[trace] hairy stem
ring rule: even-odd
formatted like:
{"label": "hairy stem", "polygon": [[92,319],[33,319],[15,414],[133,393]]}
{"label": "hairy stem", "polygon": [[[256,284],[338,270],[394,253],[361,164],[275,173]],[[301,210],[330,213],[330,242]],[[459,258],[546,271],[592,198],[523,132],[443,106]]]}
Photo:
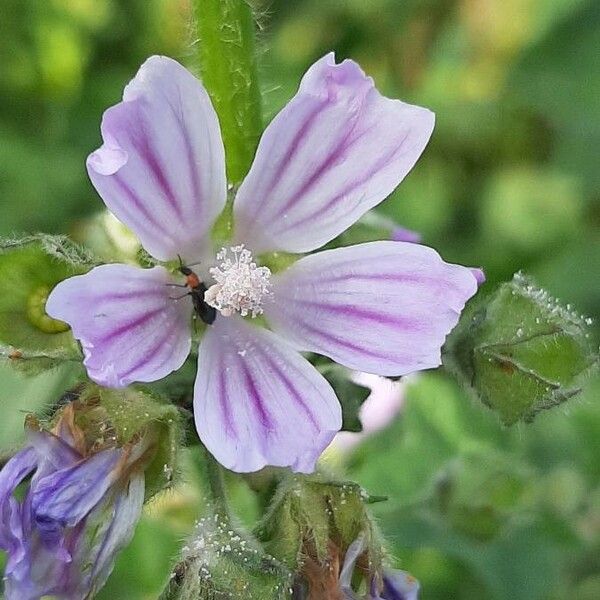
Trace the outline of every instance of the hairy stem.
{"label": "hairy stem", "polygon": [[251,164],[262,129],[261,98],[257,75],[257,60],[255,44],[255,30],[252,9],[246,0],[193,0],[194,17],[198,41],[196,54],[201,75],[218,115],[226,151],[228,180],[234,184],[239,183],[246,174]]}
{"label": "hairy stem", "polygon": [[228,519],[230,514],[222,468],[201,443],[194,450],[194,463],[202,482],[209,508],[216,514]]}

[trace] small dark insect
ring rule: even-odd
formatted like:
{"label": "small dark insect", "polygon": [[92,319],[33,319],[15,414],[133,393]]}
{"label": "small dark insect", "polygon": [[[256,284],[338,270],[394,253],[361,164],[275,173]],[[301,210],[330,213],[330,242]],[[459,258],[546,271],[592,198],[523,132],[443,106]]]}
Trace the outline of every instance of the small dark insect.
{"label": "small dark insect", "polygon": [[189,291],[186,295],[190,295],[192,299],[194,310],[198,317],[205,323],[209,325],[215,321],[216,317],[216,309],[205,302],[204,297],[207,287],[200,279],[197,274],[192,271],[188,266],[181,264],[179,271],[185,276],[186,280],[184,287],[188,287]]}

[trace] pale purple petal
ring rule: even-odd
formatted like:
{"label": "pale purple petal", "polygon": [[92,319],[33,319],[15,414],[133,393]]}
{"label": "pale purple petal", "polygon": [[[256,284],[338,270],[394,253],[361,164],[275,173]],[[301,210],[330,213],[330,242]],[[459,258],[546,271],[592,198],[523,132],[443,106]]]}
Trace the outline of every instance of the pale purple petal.
{"label": "pale purple petal", "polygon": [[159,266],[149,269],[117,264],[97,266],[87,274],[70,278],[58,284],[47,299],[46,311],[50,316],[67,322],[71,327],[74,335],[81,343],[85,357],[84,364],[91,379],[107,387],[123,387],[135,381],[144,382],[159,380],[182,365],[190,351],[192,305],[188,296],[182,296],[182,289],[167,286],[173,281],[167,270]]}
{"label": "pale purple petal", "polygon": [[273,301],[265,305],[265,314],[273,330],[301,350],[323,354],[350,368],[381,375],[393,376],[438,366],[440,362],[440,350],[448,333],[456,324],[465,303],[477,291],[477,282],[470,269],[444,262],[434,250],[425,246],[403,242],[381,241],[321,252],[301,259],[284,272],[273,277]]}
{"label": "pale purple petal", "polygon": [[381,596],[376,596],[373,600],[418,600],[419,591],[420,587],[419,583],[413,576],[406,572],[401,570],[385,570],[383,578],[384,589]]}
{"label": "pale purple petal", "polygon": [[23,534],[21,524],[19,504],[13,496],[16,487],[37,467],[37,457],[35,451],[31,448],[25,448],[13,456],[4,466],[0,472],[0,548],[21,555],[22,551]]}
{"label": "pale purple petal", "polygon": [[363,535],[360,535],[357,539],[353,541],[347,549],[344,557],[344,561],[339,576],[339,585],[341,589],[351,592],[352,579],[358,558],[366,549],[366,541]]}
{"label": "pale purple petal", "polygon": [[92,587],[97,590],[101,589],[113,569],[115,557],[131,540],[142,512],[145,490],[145,480],[143,472],[134,473],[126,486],[122,489],[117,490],[115,496],[108,496],[101,505],[87,518],[86,526],[94,531],[94,536],[82,536],[79,546],[74,553],[74,562],[82,564],[87,563],[92,565],[85,580],[88,588]]}
{"label": "pale purple petal", "polygon": [[479,286],[483,285],[484,284],[486,280],[486,276],[484,270],[480,268],[473,267],[470,269],[476,279]]}
{"label": "pale purple petal", "polygon": [[100,452],[83,460],[75,466],[59,470],[39,480],[36,485],[32,487],[32,509],[35,516],[35,521],[42,535],[47,527],[52,527],[57,524],[63,527],[72,527],[78,523],[95,507],[115,481],[116,475],[115,468],[122,452],[116,448],[111,448]]}
{"label": "pale purple petal", "polygon": [[[59,470],[72,467],[82,460],[82,456],[68,444],[60,438],[45,430],[40,430],[33,428],[27,428],[26,433],[28,442],[37,454],[37,468],[30,482],[30,488],[34,489],[40,480]],[[64,547],[63,528],[61,524],[51,520],[41,520],[40,527],[42,541],[48,549],[54,549],[54,557],[63,561],[70,561],[70,554]],[[32,528],[30,523],[27,528]]]}
{"label": "pale purple petal", "polygon": [[245,243],[255,251],[276,250],[304,252],[318,248],[342,232],[389,195],[409,172],[426,146],[433,129],[434,115],[428,110],[384,97],[375,89],[372,79],[366,76],[357,64],[347,59],[336,66],[334,55],[330,53],[307,70],[296,95],[268,126],[260,141],[255,160],[237,195],[234,207],[237,241]]}
{"label": "pale purple petal", "polygon": [[225,159],[217,116],[202,84],[188,71],[177,62],[167,57],[153,56],[146,61],[124,91],[123,101],[105,112],[102,123],[103,145],[89,156],[87,165],[90,178],[108,208],[137,234],[144,248],[159,260],[175,259],[178,254],[189,260],[202,256],[201,239],[205,236],[225,204],[226,196]]}
{"label": "pale purple petal", "polygon": [[40,476],[40,470],[43,473],[65,468],[72,466],[79,461],[82,457],[74,448],[57,436],[45,430],[40,430],[32,428],[26,428],[26,436],[28,444],[35,450],[38,458],[38,465],[36,476]]}
{"label": "pale purple petal", "polygon": [[275,334],[235,317],[228,318],[218,317],[213,326],[208,329],[200,345],[197,377],[194,392],[194,411],[197,430],[203,443],[221,464],[230,469],[240,472],[256,471],[267,465],[288,466],[298,472],[312,472],[319,456],[341,426],[341,408],[332,388],[313,366]]}

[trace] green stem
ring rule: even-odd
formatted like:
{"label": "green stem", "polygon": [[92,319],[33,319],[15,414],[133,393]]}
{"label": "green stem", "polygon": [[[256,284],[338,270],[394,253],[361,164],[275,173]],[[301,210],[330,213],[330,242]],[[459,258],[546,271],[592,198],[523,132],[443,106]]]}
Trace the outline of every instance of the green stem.
{"label": "green stem", "polygon": [[218,514],[223,518],[230,518],[230,513],[222,468],[201,443],[194,452],[194,462],[200,477],[202,485],[207,497],[207,501],[214,513]]}
{"label": "green stem", "polygon": [[255,27],[251,8],[246,0],[192,0],[198,37],[197,48],[197,57],[203,82],[212,100],[218,115],[226,151],[228,180],[234,184],[240,183],[250,167],[262,129],[261,98],[257,75],[257,58],[255,46]]}

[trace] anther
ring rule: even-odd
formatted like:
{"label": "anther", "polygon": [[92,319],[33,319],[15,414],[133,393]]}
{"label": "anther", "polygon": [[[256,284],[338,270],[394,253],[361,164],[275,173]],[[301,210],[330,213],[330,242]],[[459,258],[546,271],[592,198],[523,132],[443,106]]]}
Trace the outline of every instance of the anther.
{"label": "anther", "polygon": [[271,272],[269,268],[263,266],[259,267],[253,260],[252,253],[242,245],[227,248],[223,248],[217,255],[220,264],[209,271],[216,283],[207,290],[204,297],[206,303],[216,309],[224,316],[230,316],[237,312],[244,316],[250,314],[253,318],[263,313],[262,305],[264,298],[271,293]]}

